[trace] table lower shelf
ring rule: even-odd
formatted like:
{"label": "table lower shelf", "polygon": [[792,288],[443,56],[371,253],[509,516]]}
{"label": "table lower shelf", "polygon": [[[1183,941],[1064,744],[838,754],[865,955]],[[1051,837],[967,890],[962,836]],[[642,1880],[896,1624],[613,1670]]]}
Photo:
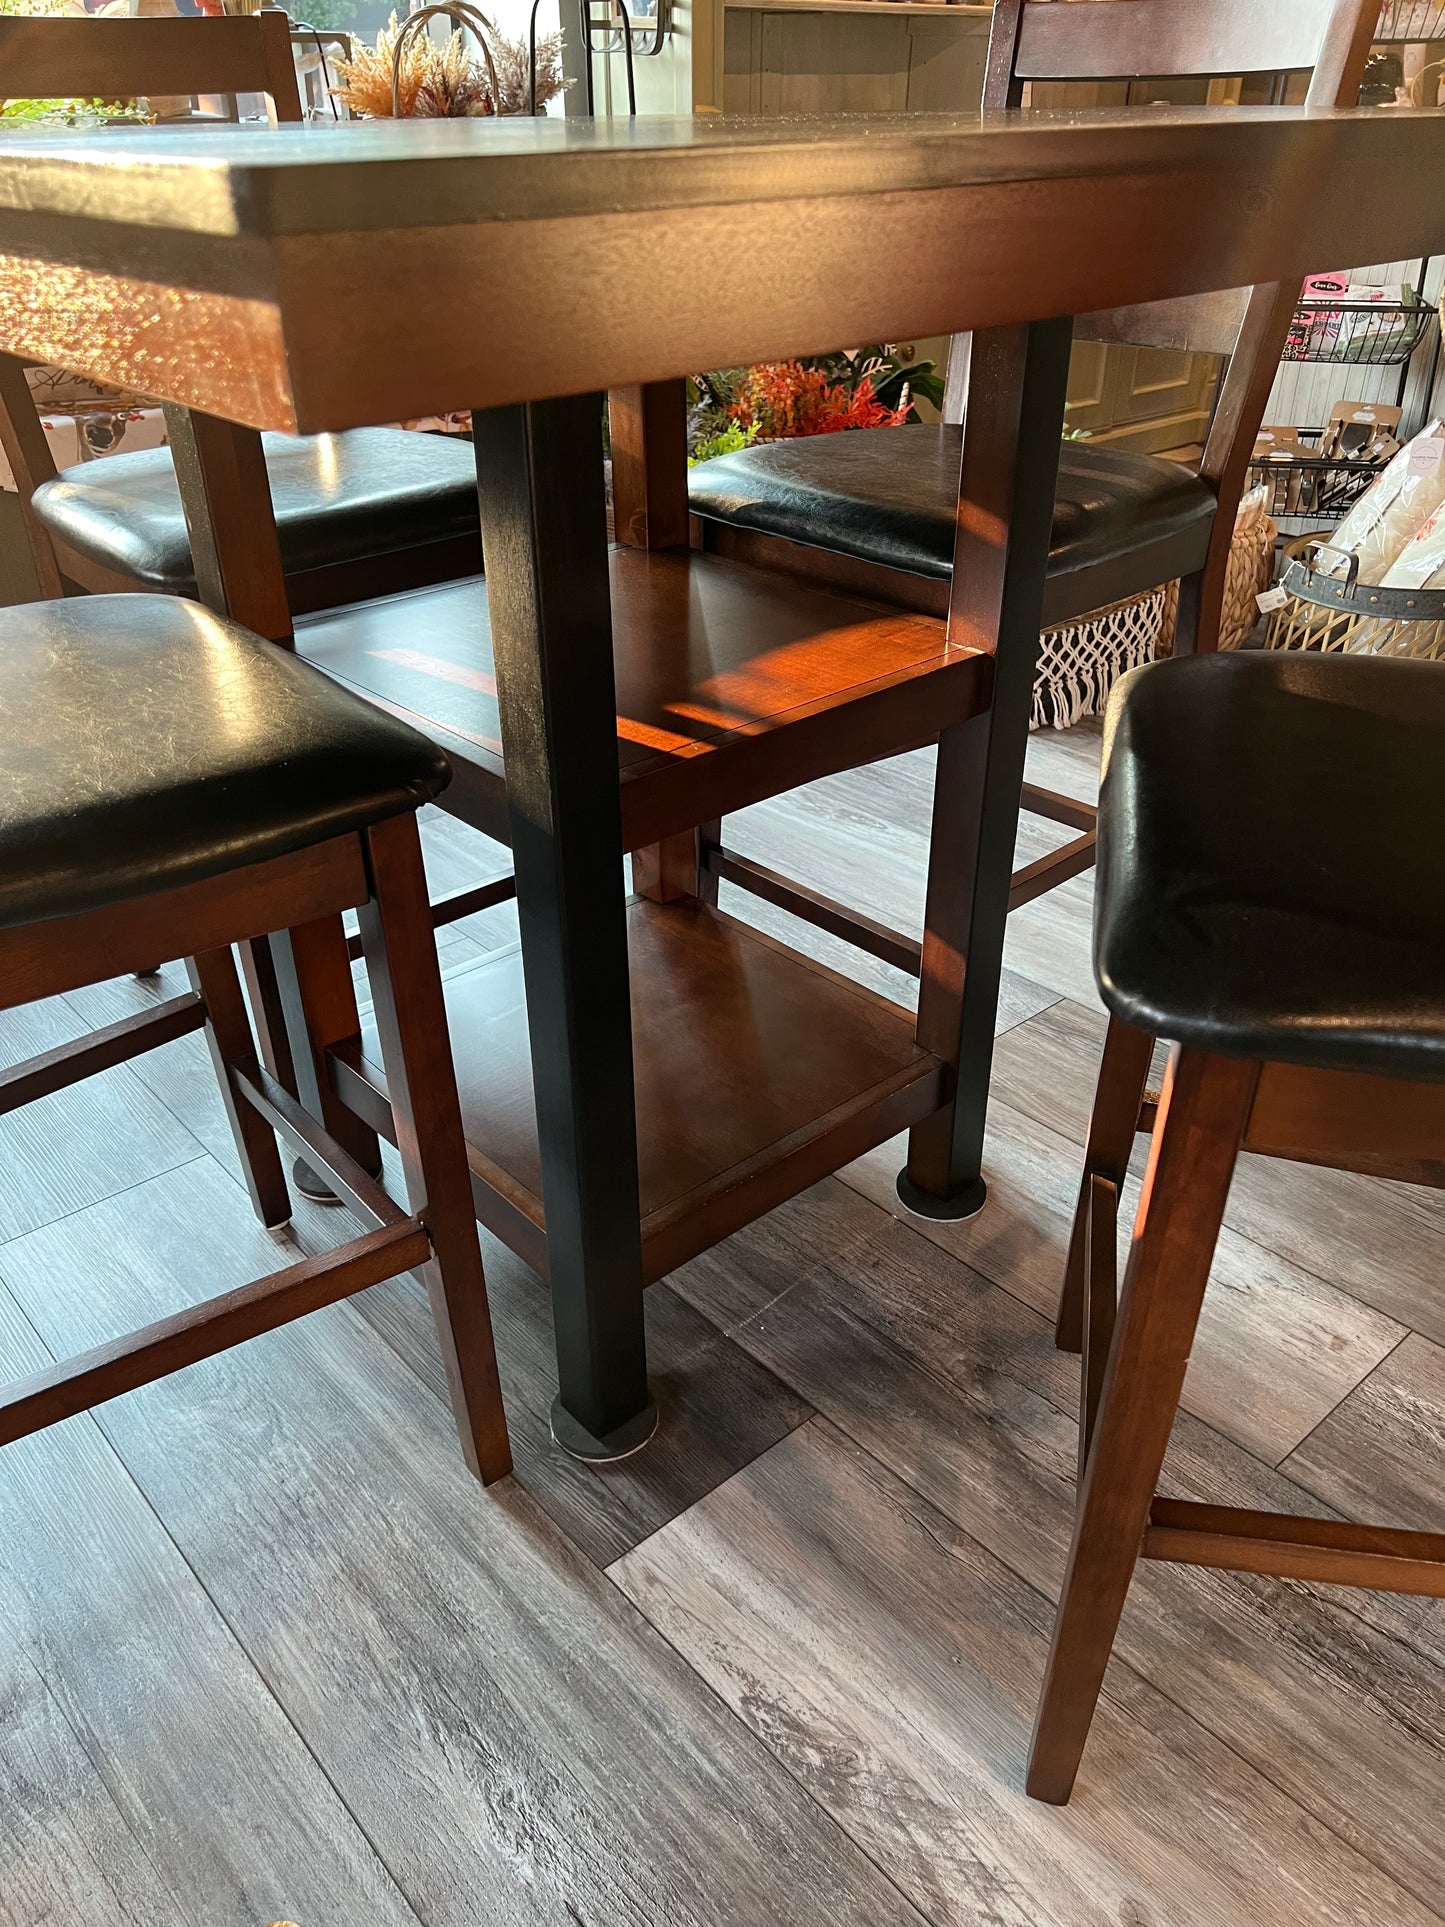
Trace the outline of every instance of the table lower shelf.
{"label": "table lower shelf", "polygon": [[[654,1281],[794,1194],[941,1107],[949,1077],[943,1062],[915,1045],[912,1015],[717,911],[690,900],[666,905],[635,898],[628,913],[644,1275]],[[478,1218],[545,1276],[547,1255],[521,952],[514,946],[447,977],[445,991]],[[391,1124],[375,1033],[366,1029],[358,1056],[334,1059],[334,1078],[344,1099],[386,1135]]]}

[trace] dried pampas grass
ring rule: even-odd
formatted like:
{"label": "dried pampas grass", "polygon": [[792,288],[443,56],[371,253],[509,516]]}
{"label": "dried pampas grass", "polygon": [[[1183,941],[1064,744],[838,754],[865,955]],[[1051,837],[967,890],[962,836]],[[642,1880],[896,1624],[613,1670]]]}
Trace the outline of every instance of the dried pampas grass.
{"label": "dried pampas grass", "polygon": [[411,112],[415,117],[436,118],[454,118],[488,116],[497,113],[497,105],[487,78],[467,50],[461,30],[454,30],[439,55],[425,36],[417,35],[411,44],[430,53],[431,59],[424,62],[422,76]]}
{"label": "dried pampas grass", "polygon": [[[354,113],[373,118],[390,118],[393,111],[393,75],[396,64],[396,49],[402,28],[394,11],[385,27],[378,34],[374,49],[359,45],[353,59],[337,59],[332,63],[343,84],[332,91]],[[431,68],[441,57],[430,41],[412,39],[403,50],[397,81],[401,116],[409,117],[415,113],[417,100]]]}
{"label": "dried pampas grass", "polygon": [[[397,98],[401,117],[446,118],[528,114],[531,110],[530,65],[528,43],[495,36],[491,44],[496,89],[486,68],[467,47],[463,33],[457,29],[441,50],[424,34],[413,34],[403,44],[397,82]],[[397,43],[404,30],[394,12],[372,48],[360,46],[354,58],[332,63],[342,85],[332,91],[353,113],[370,118],[392,118]],[[561,69],[562,36],[555,33],[539,41],[536,50],[536,107],[539,112],[567,86]]]}
{"label": "dried pampas grass", "polygon": [[[531,103],[528,45],[524,40],[511,41],[499,36],[494,44],[494,57],[500,93],[500,113],[511,115],[528,115],[533,111]],[[559,31],[539,40],[536,47],[536,112],[540,112],[569,85],[562,73],[562,36]]]}

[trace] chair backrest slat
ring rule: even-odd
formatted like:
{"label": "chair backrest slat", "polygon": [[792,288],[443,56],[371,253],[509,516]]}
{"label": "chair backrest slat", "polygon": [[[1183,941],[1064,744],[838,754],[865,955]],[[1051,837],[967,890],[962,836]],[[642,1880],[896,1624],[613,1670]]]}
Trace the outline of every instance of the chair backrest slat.
{"label": "chair backrest slat", "polygon": [[1137,346],[1142,345],[1187,352],[1225,356],[1233,354],[1248,301],[1249,289],[1243,288],[1131,306],[1081,318],[1087,325],[1076,329],[1079,338]]}
{"label": "chair backrest slat", "polygon": [[287,16],[280,11],[203,18],[0,16],[0,98],[129,98],[135,96],[258,93],[270,96],[277,120],[299,121],[301,114]]}
{"label": "chair backrest slat", "polygon": [[1314,70],[1319,61],[1332,11],[1330,0],[1050,0],[1024,6],[1012,66],[1017,79],[1098,80],[1152,77],[1216,77],[1252,73]]}
{"label": "chair backrest slat", "polygon": [[[985,71],[984,107],[995,111],[1020,107],[1026,82],[1199,78],[1310,70],[1307,104],[1324,107],[1354,107],[1380,12],[1380,0],[996,0]],[[1253,447],[1294,310],[1299,288],[1272,284],[1079,317],[1075,332],[1082,337],[1230,355],[1199,469],[1220,500],[1198,602],[1201,646],[1213,648],[1235,514]],[[970,356],[966,337],[956,337],[950,357],[944,416],[955,423],[964,417]]]}
{"label": "chair backrest slat", "polygon": [[[1354,106],[1379,12],[1377,0],[1171,0],[1001,0],[991,32],[985,106],[1017,105],[1024,79],[1085,80],[1198,77],[1309,70],[1307,105]],[[1240,336],[1252,291],[1242,289],[1123,309],[1080,319],[1081,338],[1230,356],[1246,345]],[[1268,353],[1265,338],[1252,330],[1249,343]]]}
{"label": "chair backrest slat", "polygon": [[[1307,103],[1322,106],[1354,106],[1379,12],[1379,0],[995,0],[982,101],[987,110],[1018,108],[1026,80],[1097,81],[1193,77],[1310,70]],[[1252,291],[1243,289],[1079,317],[1080,338],[1221,355],[1248,349],[1268,355],[1271,346],[1259,328],[1240,335]],[[967,377],[967,351],[956,341],[950,360],[944,415],[950,421],[961,420]],[[1231,369],[1231,379],[1243,379],[1244,370]]]}
{"label": "chair backrest slat", "polygon": [[[287,14],[269,9],[256,14],[212,17],[0,17],[0,99],[72,99],[257,94],[267,96],[272,121],[295,122],[303,118]],[[54,545],[31,509],[31,495],[57,472],[22,360],[0,354],[0,440],[24,508],[26,528],[43,595],[61,594],[64,585]]]}

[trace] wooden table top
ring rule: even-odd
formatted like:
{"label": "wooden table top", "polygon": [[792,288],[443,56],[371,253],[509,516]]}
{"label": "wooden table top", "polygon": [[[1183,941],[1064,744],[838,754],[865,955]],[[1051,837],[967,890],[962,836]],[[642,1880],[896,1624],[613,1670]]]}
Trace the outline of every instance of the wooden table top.
{"label": "wooden table top", "polygon": [[135,129],[0,138],[0,345],[258,427],[317,430],[601,388],[870,340],[940,333],[1291,277],[1344,264],[1445,251],[1445,111],[1176,108],[977,116],[858,116],[829,119],[502,120],[321,125],[287,131]]}

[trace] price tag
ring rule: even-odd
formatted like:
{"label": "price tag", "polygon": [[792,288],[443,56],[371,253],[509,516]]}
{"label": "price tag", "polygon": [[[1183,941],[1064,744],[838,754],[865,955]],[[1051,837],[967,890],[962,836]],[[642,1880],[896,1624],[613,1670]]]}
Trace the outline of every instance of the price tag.
{"label": "price tag", "polygon": [[1412,476],[1427,478],[1438,476],[1445,465],[1445,437],[1426,437],[1417,439],[1410,446],[1407,465],[1408,473]]}
{"label": "price tag", "polygon": [[1257,609],[1263,614],[1267,614],[1286,606],[1289,600],[1288,592],[1281,586],[1277,585],[1256,595]]}

